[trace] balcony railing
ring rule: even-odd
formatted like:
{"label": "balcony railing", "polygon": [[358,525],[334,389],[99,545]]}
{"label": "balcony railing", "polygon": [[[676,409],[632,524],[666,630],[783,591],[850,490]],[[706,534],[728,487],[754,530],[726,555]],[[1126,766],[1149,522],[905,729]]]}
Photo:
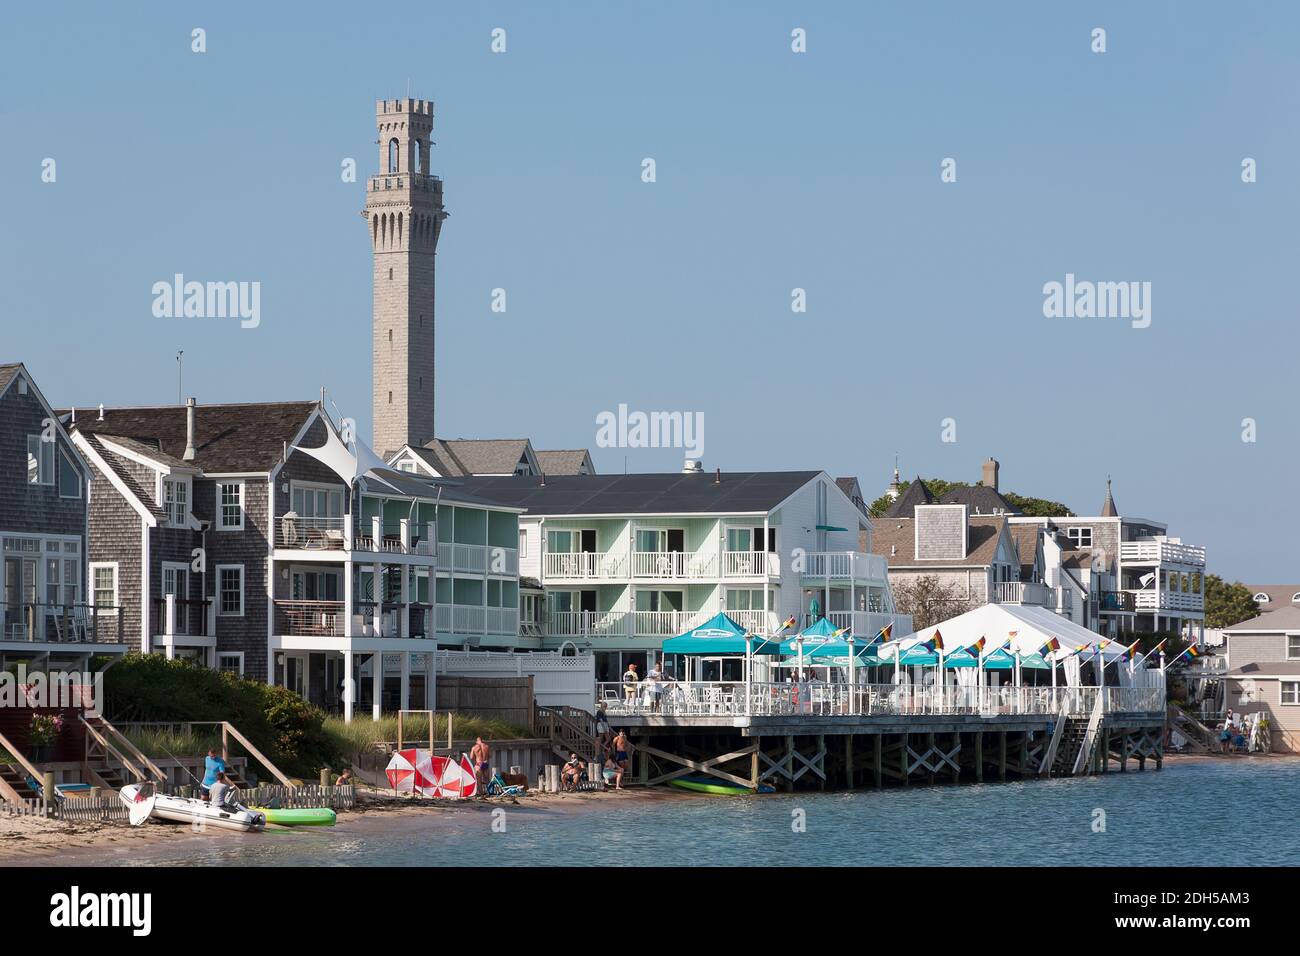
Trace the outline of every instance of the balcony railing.
{"label": "balcony railing", "polygon": [[276,546],[283,548],[306,550],[345,550],[346,541],[343,517],[313,517],[299,516],[291,512],[280,517],[277,523]]}
{"label": "balcony railing", "polygon": [[1120,558],[1122,563],[1131,564],[1178,564],[1194,567],[1204,567],[1206,562],[1204,547],[1168,542],[1152,541],[1120,542]]}
{"label": "balcony railing", "polygon": [[887,562],[882,556],[853,551],[810,552],[803,555],[804,562],[802,576],[806,578],[828,579],[832,581],[885,582],[887,575]]}
{"label": "balcony railing", "polygon": [[1101,611],[1120,612],[1133,612],[1136,606],[1133,593],[1120,591],[1102,591],[1099,595],[1099,605]]}
{"label": "balcony railing", "polygon": [[674,637],[701,623],[710,616],[712,612],[684,611],[550,611],[547,617],[547,634],[551,637],[580,637],[661,638]]}
{"label": "balcony railing", "polygon": [[171,602],[172,606],[169,617],[168,596],[153,599],[153,633],[158,636],[191,636],[206,637],[213,633],[210,618],[213,605],[209,599],[195,599],[173,598]]}
{"label": "balcony railing", "polygon": [[[431,622],[431,605],[413,603],[405,605],[394,603],[379,604],[361,601],[354,604],[352,637],[401,637],[403,610],[407,619],[407,633],[410,638],[432,638],[433,634],[428,629]],[[345,636],[345,606],[343,601],[277,600],[275,604],[277,634],[285,636],[340,637]]]}
{"label": "balcony railing", "polygon": [[825,616],[836,628],[848,628],[848,634],[859,640],[871,640],[888,624],[894,624],[893,632],[896,637],[909,633],[911,629],[911,616],[875,611],[828,611]]}
{"label": "balcony railing", "polygon": [[[671,579],[698,579],[716,576],[716,564],[714,556],[689,552],[665,551],[632,552],[632,576],[638,578]],[[620,560],[615,566],[621,566]]]}
{"label": "balcony railing", "polygon": [[1199,612],[1204,610],[1204,597],[1199,593],[1149,589],[1132,592],[1134,597],[1136,610],[1141,611],[1190,611]]}
{"label": "balcony railing", "polygon": [[451,605],[439,604],[436,609],[438,635],[451,635],[470,636],[477,635],[514,636],[519,633],[518,609],[511,607],[485,607],[481,605]]}
{"label": "balcony railing", "polygon": [[742,577],[758,577],[779,576],[780,572],[779,555],[773,552],[759,551],[723,551],[722,556],[722,574],[723,578]]}
{"label": "balcony railing", "polygon": [[77,604],[66,605],[31,602],[11,605],[0,604],[0,619],[3,623],[0,640],[15,642],[126,644],[119,608],[113,606]]}
{"label": "balcony railing", "polygon": [[890,684],[804,683],[752,683],[748,685],[738,682],[667,682],[643,681],[636,683],[602,683],[597,685],[597,704],[610,717],[656,716],[705,717],[781,716],[970,715],[974,716],[1027,715],[1053,718],[1063,711],[1081,718],[1092,713],[1099,693],[1103,695],[1103,713],[1163,713],[1165,688],[986,686],[927,686]]}

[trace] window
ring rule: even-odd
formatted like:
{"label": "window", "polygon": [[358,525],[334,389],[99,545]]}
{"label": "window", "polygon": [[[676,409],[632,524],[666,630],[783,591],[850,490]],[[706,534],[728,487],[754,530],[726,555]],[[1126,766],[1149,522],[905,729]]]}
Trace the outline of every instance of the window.
{"label": "window", "polygon": [[1280,685],[1280,702],[1284,705],[1300,705],[1300,681],[1282,681]]}
{"label": "window", "polygon": [[1289,660],[1300,659],[1300,634],[1287,634],[1287,657]]}
{"label": "window", "polygon": [[222,652],[217,655],[217,670],[222,672],[235,674],[243,677],[244,657],[242,652]]}
{"label": "window", "polygon": [[164,479],[164,499],[163,504],[169,523],[175,527],[183,527],[188,525],[189,507],[189,484],[187,479]]}
{"label": "window", "polygon": [[90,563],[89,569],[92,603],[100,614],[109,613],[116,614],[118,603],[118,567],[116,563]]}
{"label": "window", "polygon": [[518,533],[518,551],[521,558],[528,558],[528,536],[526,530],[520,529]]}
{"label": "window", "polygon": [[244,569],[242,565],[218,565],[216,569],[218,581],[218,614],[224,616],[244,616]]}
{"label": "window", "polygon": [[244,522],[243,502],[242,498],[243,490],[243,482],[218,482],[217,487],[217,501],[218,505],[217,526],[218,530],[243,530]]}
{"label": "window", "polygon": [[1077,547],[1092,547],[1092,529],[1089,527],[1072,527],[1067,529],[1067,536],[1072,543]]}
{"label": "window", "polygon": [[82,487],[82,475],[66,452],[62,451],[59,456],[58,481],[59,493],[61,497],[74,499],[81,497]]}
{"label": "window", "polygon": [[342,490],[325,486],[318,487],[294,484],[292,492],[292,509],[298,517],[337,518],[342,517]]}
{"label": "window", "polygon": [[27,464],[28,484],[53,485],[55,480],[55,446],[53,441],[44,441],[41,435],[28,435],[27,440]]}
{"label": "window", "polygon": [[1260,604],[1265,604],[1269,603],[1270,599],[1269,595],[1264,592],[1258,592],[1253,597],[1254,601]]}

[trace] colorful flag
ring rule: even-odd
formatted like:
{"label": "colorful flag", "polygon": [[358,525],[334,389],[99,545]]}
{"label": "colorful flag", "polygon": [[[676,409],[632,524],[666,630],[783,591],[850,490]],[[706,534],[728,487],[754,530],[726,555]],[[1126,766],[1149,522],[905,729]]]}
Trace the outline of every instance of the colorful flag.
{"label": "colorful flag", "polygon": [[967,650],[977,657],[981,655],[986,644],[986,640],[984,636],[981,636],[973,645],[968,646]]}
{"label": "colorful flag", "polygon": [[1130,662],[1133,658],[1133,651],[1141,641],[1135,641],[1132,645],[1126,647],[1122,654],[1120,659],[1126,662]]}
{"label": "colorful flag", "polygon": [[931,645],[931,650],[937,650],[941,651],[944,649],[944,645],[940,631],[936,628],[935,632],[929,642],[926,642]]}
{"label": "colorful flag", "polygon": [[795,616],[792,616],[781,624],[780,630],[788,629],[795,626],[796,620]]}
{"label": "colorful flag", "polygon": [[1051,637],[1041,646],[1038,652],[1040,656],[1046,658],[1048,654],[1057,651],[1060,647],[1060,643],[1055,637]]}
{"label": "colorful flag", "polygon": [[1182,651],[1171,663],[1175,663],[1186,654],[1190,660],[1202,656],[1202,655],[1194,643]]}
{"label": "colorful flag", "polygon": [[842,627],[835,630],[831,635],[832,639],[841,637],[843,635],[848,632],[849,628],[845,627]]}
{"label": "colorful flag", "polygon": [[892,623],[890,623],[881,628],[877,638],[881,643],[886,643],[891,640],[892,634]]}

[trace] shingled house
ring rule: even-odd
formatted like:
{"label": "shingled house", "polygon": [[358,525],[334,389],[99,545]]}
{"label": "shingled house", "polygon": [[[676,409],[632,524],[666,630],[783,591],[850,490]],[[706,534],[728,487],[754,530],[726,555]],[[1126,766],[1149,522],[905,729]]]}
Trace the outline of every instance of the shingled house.
{"label": "shingled house", "polygon": [[[93,467],[89,542],[92,564],[113,578],[126,631],[140,650],[165,653],[285,686],[322,706],[351,715],[354,704],[394,709],[427,699],[434,643],[515,646],[518,640],[518,514],[438,483],[379,466],[347,479],[315,452],[348,447],[319,401],[199,406],[191,399],[187,406],[105,409],[70,421],[73,442]],[[343,692],[349,675],[355,692]]]}
{"label": "shingled house", "polygon": [[114,593],[87,577],[87,487],[89,469],[27,369],[20,363],[0,364],[0,559],[3,563],[0,594],[0,669],[19,661],[30,667],[86,669],[90,657],[124,653]]}
{"label": "shingled house", "polygon": [[451,478],[521,476],[525,477],[583,475],[597,474],[587,449],[553,450],[534,450],[530,439],[433,439],[423,445],[406,445],[387,457],[388,464],[395,469],[429,477]]}

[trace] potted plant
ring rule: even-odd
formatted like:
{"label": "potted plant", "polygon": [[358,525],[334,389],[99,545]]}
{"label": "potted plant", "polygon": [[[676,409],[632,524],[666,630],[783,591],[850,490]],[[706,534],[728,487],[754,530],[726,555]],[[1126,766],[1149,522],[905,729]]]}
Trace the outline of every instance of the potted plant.
{"label": "potted plant", "polygon": [[55,714],[38,714],[33,715],[29,733],[29,746],[31,759],[38,764],[47,762],[51,759],[54,747],[63,728],[63,716]]}

